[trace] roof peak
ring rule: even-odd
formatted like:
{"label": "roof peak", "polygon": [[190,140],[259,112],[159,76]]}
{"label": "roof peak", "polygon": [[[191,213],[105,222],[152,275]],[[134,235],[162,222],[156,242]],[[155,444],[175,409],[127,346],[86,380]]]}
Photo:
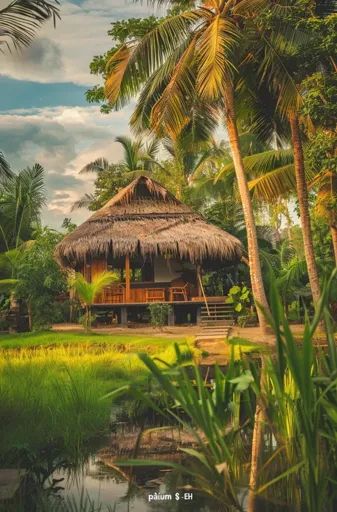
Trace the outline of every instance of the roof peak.
{"label": "roof peak", "polygon": [[105,204],[99,211],[103,211],[117,205],[128,204],[135,200],[154,199],[157,201],[169,202],[177,204],[183,204],[176,197],[157,181],[145,175],[141,175],[135,179],[128,185],[122,189]]}

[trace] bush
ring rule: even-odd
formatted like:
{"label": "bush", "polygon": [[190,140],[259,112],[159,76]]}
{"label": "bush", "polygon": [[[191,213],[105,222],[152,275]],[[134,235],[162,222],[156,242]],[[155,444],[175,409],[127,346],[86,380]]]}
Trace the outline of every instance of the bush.
{"label": "bush", "polygon": [[148,306],[148,307],[150,314],[150,322],[153,327],[161,328],[165,325],[167,325],[168,319],[168,317],[172,310],[172,307],[168,304],[157,303],[153,303]]}
{"label": "bush", "polygon": [[251,311],[251,291],[247,286],[243,285],[244,286],[234,285],[229,291],[226,303],[232,304],[237,317],[238,324],[242,327],[250,320],[254,317]]}

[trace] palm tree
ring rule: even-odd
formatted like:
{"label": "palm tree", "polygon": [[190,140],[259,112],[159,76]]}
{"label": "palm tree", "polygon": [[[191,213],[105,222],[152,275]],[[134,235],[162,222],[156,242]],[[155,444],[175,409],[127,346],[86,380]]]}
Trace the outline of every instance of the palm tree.
{"label": "palm tree", "polygon": [[328,223],[331,235],[333,249],[336,267],[337,265],[337,214],[336,210],[337,192],[337,177],[335,172],[330,169],[324,169],[319,172],[310,184],[312,188],[318,188],[316,200],[315,209],[316,215]]}
{"label": "palm tree", "polygon": [[2,152],[0,150],[0,184],[7,179],[12,177],[12,174],[9,163],[7,161],[4,156]]}
{"label": "palm tree", "polygon": [[92,318],[91,308],[98,294],[101,293],[104,288],[116,280],[116,274],[113,272],[105,271],[95,277],[92,282],[88,282],[81,273],[76,273],[75,276],[69,279],[69,286],[77,295],[80,300],[84,305],[85,309],[85,319],[84,324],[87,331],[91,330]]}
{"label": "palm tree", "polygon": [[24,241],[30,239],[33,226],[39,224],[41,209],[46,201],[44,182],[45,171],[41,165],[36,164],[31,168],[27,168],[16,174],[12,174],[2,185],[0,196],[0,240],[7,250],[11,248],[17,248]]}
{"label": "palm tree", "polygon": [[159,148],[159,142],[156,138],[147,144],[139,139],[133,140],[132,138],[125,136],[118,136],[115,140],[122,145],[123,151],[123,158],[119,163],[125,172],[132,174],[133,177],[140,173],[151,172],[155,165],[157,165],[156,158]]}
{"label": "palm tree", "polygon": [[[238,72],[238,65],[252,35],[259,35],[259,31],[254,21],[264,9],[272,6],[269,0],[213,0],[200,2],[200,6],[169,17],[139,41],[126,42],[112,57],[109,63],[105,89],[107,98],[115,107],[120,107],[140,91],[140,99],[132,121],[135,126],[139,125],[139,118],[144,119],[144,125],[148,122],[152,130],[160,134],[167,133],[171,137],[175,137],[189,122],[196,104],[203,103],[205,123],[209,115],[214,118],[215,112],[224,114],[246,225],[251,281],[254,299],[267,311],[268,305],[263,284],[257,236],[252,203],[246,178],[239,140],[235,102],[235,82]],[[266,320],[259,309],[259,319],[262,329],[266,330]]]}
{"label": "palm tree", "polygon": [[[93,173],[97,174],[98,177],[111,172],[111,183],[115,177],[117,187],[111,186],[111,193],[117,193],[117,188],[125,186],[129,181],[138,175],[144,173],[151,173],[155,167],[160,165],[156,158],[159,148],[159,141],[155,139],[146,144],[138,139],[134,140],[126,136],[117,136],[115,142],[121,143],[123,150],[123,156],[121,161],[116,164],[109,162],[105,157],[100,157],[93,161],[88,163],[80,170],[80,174]],[[77,201],[72,206],[72,210],[80,208],[97,209],[97,197],[91,193],[86,193]]]}
{"label": "palm tree", "polygon": [[12,0],[7,6],[0,9],[0,46],[6,46],[10,51],[10,41],[16,50],[23,46],[28,46],[33,39],[37,31],[45,21],[52,18],[55,26],[56,20],[60,18],[58,4],[58,0],[54,0],[51,2],[44,0]]}
{"label": "palm tree", "polygon": [[162,162],[157,173],[161,181],[172,190],[176,197],[182,199],[184,191],[191,189],[187,192],[193,194],[192,188],[197,187],[202,195],[202,190],[198,185],[199,181],[215,173],[220,161],[226,157],[227,153],[226,148],[217,144],[215,140],[211,139],[206,141],[200,140],[195,140],[192,134],[185,131],[175,138],[165,137],[161,140],[164,149],[170,158]]}

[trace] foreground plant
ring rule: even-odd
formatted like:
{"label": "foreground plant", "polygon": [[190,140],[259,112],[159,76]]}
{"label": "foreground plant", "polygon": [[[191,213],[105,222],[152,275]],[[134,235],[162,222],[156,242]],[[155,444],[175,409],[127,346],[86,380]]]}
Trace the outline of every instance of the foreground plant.
{"label": "foreground plant", "polygon": [[116,280],[116,274],[113,272],[105,271],[93,278],[89,283],[81,273],[76,273],[75,276],[69,279],[69,286],[76,294],[83,304],[85,309],[84,326],[87,331],[91,330],[92,320],[92,313],[91,308],[97,297],[103,290],[107,286]]}
{"label": "foreground plant", "polygon": [[169,462],[134,460],[123,461],[120,465],[166,466],[183,473],[189,480],[194,489],[211,498],[223,511],[243,510],[239,496],[239,483],[242,478],[245,440],[243,435],[245,422],[242,418],[247,418],[252,414],[251,403],[254,394],[248,389],[253,378],[249,371],[244,371],[240,362],[232,361],[225,375],[216,365],[213,386],[207,386],[198,367],[182,364],[183,359],[176,345],[178,365],[168,365],[160,360],[155,361],[145,354],[141,354],[140,358],[151,373],[151,378],[156,386],[168,395],[170,404],[175,404],[169,408],[158,406],[151,393],[139,390],[139,387],[127,386],[108,395],[117,395],[126,391],[161,415],[170,423],[175,422],[178,428],[189,432],[193,439],[194,448],[181,448],[183,455],[187,456],[187,463],[183,465]]}
{"label": "foreground plant", "polygon": [[[143,353],[140,358],[150,372],[151,378],[161,390],[167,394],[167,400],[161,405],[154,401],[148,388],[144,391],[133,386],[118,390],[116,394],[127,391],[167,419],[169,424],[174,419],[179,427],[190,432],[194,440],[194,449],[180,448],[187,460],[181,465],[166,462],[130,460],[120,463],[126,465],[163,465],[182,472],[196,490],[212,498],[224,511],[241,510],[240,489],[247,486],[246,476],[250,461],[251,471],[248,511],[255,512],[259,510],[259,497],[297,512],[332,512],[336,509],[337,491],[337,352],[329,309],[329,297],[337,275],[337,270],[325,286],[314,317],[310,322],[307,317],[301,341],[296,339],[290,328],[275,282],[272,286],[271,300],[272,314],[266,315],[276,337],[276,352],[272,356],[264,355],[262,367],[260,358],[235,362],[233,354],[227,370],[223,372],[216,366],[214,370],[214,380],[206,383],[198,366],[184,364],[177,350],[178,365],[170,366],[162,361],[155,361]],[[322,348],[315,346],[317,335],[324,335]],[[317,331],[323,318],[327,329],[321,334]]]}
{"label": "foreground plant", "polygon": [[[261,486],[260,492],[286,478],[288,492],[290,487],[296,510],[305,510],[309,512],[330,511],[335,510],[336,488],[336,458],[337,440],[335,433],[337,422],[337,352],[334,335],[334,331],[328,307],[328,301],[331,289],[335,284],[336,272],[334,272],[324,289],[311,323],[307,317],[301,345],[296,339],[291,330],[278,294],[274,288],[272,295],[272,314],[268,317],[276,337],[278,355],[276,360],[270,360],[268,365],[266,387],[262,392],[271,431],[276,435],[277,449],[272,455],[279,473],[274,474],[274,478]],[[325,347],[324,351],[314,347],[314,341],[317,336],[317,330],[323,318],[326,326],[326,335],[323,340]]]}

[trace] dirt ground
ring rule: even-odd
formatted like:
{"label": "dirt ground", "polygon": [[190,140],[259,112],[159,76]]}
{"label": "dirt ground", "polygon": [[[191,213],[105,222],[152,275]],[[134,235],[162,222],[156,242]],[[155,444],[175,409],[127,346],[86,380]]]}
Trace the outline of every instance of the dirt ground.
{"label": "dirt ground", "polygon": [[[165,338],[173,338],[181,336],[194,337],[200,333],[200,326],[180,326],[164,327],[163,330],[157,329],[150,326],[138,327],[123,327],[118,326],[114,327],[101,327],[92,329],[93,332],[105,334],[126,334],[130,335],[133,333],[137,335],[149,335],[162,336]],[[235,326],[231,328],[230,337],[238,337],[250,340],[255,343],[269,344],[274,343],[275,339],[273,334],[264,335],[263,336],[259,327],[246,327],[242,328]],[[66,323],[68,324],[56,324],[52,327],[54,331],[71,332],[83,332],[83,328],[77,324]],[[291,328],[297,336],[303,332],[304,326],[295,324]]]}
{"label": "dirt ground", "polygon": [[[93,328],[91,332],[106,334],[120,334],[133,335],[131,334],[140,335],[145,335],[168,338],[187,337],[195,337],[200,331],[200,327],[196,326],[184,326],[164,327],[163,330],[157,329],[150,326],[138,327],[121,327],[117,326],[115,327],[105,327]],[[72,332],[83,332],[83,327],[76,324],[69,324],[54,324],[51,330],[65,332],[67,331]]]}
{"label": "dirt ground", "polygon": [[[187,337],[194,338],[200,333],[200,326],[182,326],[166,327],[162,330],[156,329],[149,326],[144,327],[102,327],[93,329],[93,332],[108,334],[118,334],[153,336],[167,338]],[[202,365],[227,364],[229,355],[228,344],[226,344],[224,339],[212,338],[214,339],[204,339],[197,342],[197,348],[205,354],[200,361]],[[242,328],[235,326],[230,329],[230,338],[236,337],[244,339],[257,344],[266,345],[273,345],[276,337],[272,334],[263,335],[259,327],[246,327]],[[53,330],[58,331],[83,332],[83,328],[76,324],[62,324],[53,326]],[[292,325],[291,327],[293,332],[296,336],[300,336],[304,329],[304,325]]]}

